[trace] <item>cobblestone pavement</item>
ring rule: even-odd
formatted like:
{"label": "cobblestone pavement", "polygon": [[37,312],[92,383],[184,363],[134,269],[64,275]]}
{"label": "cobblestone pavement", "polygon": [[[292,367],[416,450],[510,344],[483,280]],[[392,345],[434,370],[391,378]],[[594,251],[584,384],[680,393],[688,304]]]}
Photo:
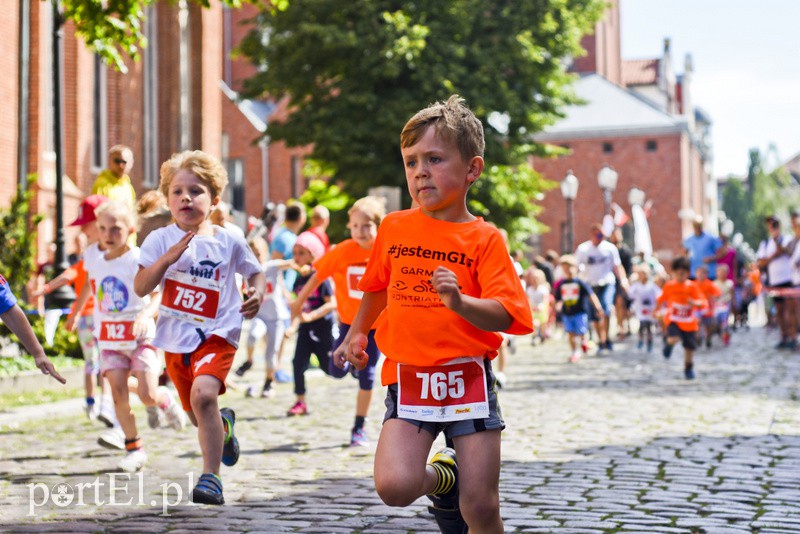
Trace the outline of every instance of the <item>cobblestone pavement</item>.
{"label": "cobblestone pavement", "polygon": [[[566,341],[557,339],[533,348],[527,338],[516,339],[517,349],[508,366],[509,382],[500,397],[508,429],[504,433],[501,483],[502,511],[507,531],[593,533],[632,532],[778,533],[800,531],[800,412],[797,401],[800,354],[774,351],[775,334],[756,329],[735,334],[731,348],[701,349],[696,358],[697,381],[682,379],[681,348],[668,360],[636,350],[632,343],[619,343],[614,354],[589,357],[575,365],[567,363]],[[132,477],[113,471],[120,454],[100,448],[95,441],[102,428],[75,413],[50,415],[3,429],[0,440],[0,532],[434,532],[424,497],[406,509],[387,508],[376,496],[371,477],[374,448],[347,448],[356,388],[354,380],[337,381],[318,374],[309,380],[310,416],[288,419],[283,415],[293,400],[290,384],[280,384],[273,399],[244,398],[245,385],[258,382],[261,372],[256,367],[221,402],[235,408],[242,453],[238,466],[222,469],[227,505],[222,507],[192,506],[185,498],[201,464],[194,431],[150,430],[140,406],[137,411],[150,461],[144,471]],[[367,429],[372,437],[378,436],[383,390],[377,388]]]}

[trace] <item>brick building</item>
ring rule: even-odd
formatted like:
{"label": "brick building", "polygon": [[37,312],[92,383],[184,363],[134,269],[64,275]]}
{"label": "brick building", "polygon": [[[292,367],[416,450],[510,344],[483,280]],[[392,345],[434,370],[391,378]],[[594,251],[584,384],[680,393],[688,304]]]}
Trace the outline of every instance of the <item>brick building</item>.
{"label": "brick building", "polygon": [[[679,77],[673,70],[668,39],[661,58],[623,61],[620,56],[619,7],[614,1],[604,20],[598,23],[594,35],[586,36],[582,42],[588,54],[574,61],[571,69],[581,75],[575,86],[575,92],[586,104],[565,108],[565,118],[534,137],[537,142],[559,145],[570,150],[567,155],[549,159],[533,158],[532,165],[546,178],[560,182],[570,169],[579,179],[579,189],[574,204],[574,241],[575,245],[587,239],[590,225],[603,219],[604,211],[603,193],[598,184],[598,173],[606,164],[618,172],[618,183],[612,199],[629,215],[628,192],[635,187],[641,189],[652,202],[649,220],[654,254],[667,260],[681,251],[681,239],[691,231],[689,219],[694,213],[706,216],[708,229],[716,234],[716,187],[711,176],[710,121],[691,101],[692,58],[686,57],[684,73]],[[551,230],[534,238],[539,250],[562,249],[566,206],[558,188],[546,193],[542,202],[544,210],[540,218]]]}
{"label": "brick building", "polygon": [[[281,201],[300,194],[304,188],[300,173],[303,150],[287,150],[281,143],[257,142],[269,121],[286,113],[282,103],[240,101],[235,94],[242,80],[253,71],[245,62],[231,60],[229,52],[247,31],[239,22],[254,15],[254,6],[243,12],[223,7],[219,1],[211,1],[211,8],[203,9],[192,2],[182,8],[179,3],[159,2],[147,9],[144,30],[149,43],[138,62],[127,61],[128,73],[123,74],[109,67],[85,47],[69,22],[63,27],[63,91],[65,224],[75,217],[80,199],[89,192],[96,174],[106,167],[109,146],[125,143],[133,148],[135,161],[131,176],[137,193],[158,187],[160,164],[178,150],[201,149],[221,158],[229,170],[231,185],[227,198],[243,213],[259,215],[266,200]],[[0,44],[0,67],[6,75],[0,79],[0,95],[4,103],[0,124],[0,205],[7,206],[23,173],[35,173],[39,176],[33,210],[46,216],[39,228],[40,258],[54,238],[55,180],[52,128],[52,3],[30,0],[10,0],[0,28],[6,38]],[[27,53],[29,57],[29,79],[25,83],[20,68]],[[67,248],[70,252],[75,229],[67,229]],[[24,28],[28,28],[29,46],[23,43]],[[27,93],[28,106],[21,106]]]}

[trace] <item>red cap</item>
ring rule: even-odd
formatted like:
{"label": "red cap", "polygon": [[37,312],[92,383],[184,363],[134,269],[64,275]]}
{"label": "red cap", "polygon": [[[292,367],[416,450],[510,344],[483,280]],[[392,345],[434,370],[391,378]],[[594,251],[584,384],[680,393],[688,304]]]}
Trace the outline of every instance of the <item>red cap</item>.
{"label": "red cap", "polygon": [[86,197],[80,204],[78,217],[71,223],[67,226],[80,226],[95,221],[96,217],[94,212],[97,207],[109,200],[108,198],[102,195],[94,194]]}

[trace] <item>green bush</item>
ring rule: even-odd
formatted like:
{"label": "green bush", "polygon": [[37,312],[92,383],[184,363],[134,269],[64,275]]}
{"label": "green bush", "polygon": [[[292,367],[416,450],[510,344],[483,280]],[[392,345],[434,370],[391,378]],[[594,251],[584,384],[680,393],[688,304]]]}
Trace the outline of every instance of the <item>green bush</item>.
{"label": "green bush", "polygon": [[[77,359],[83,359],[82,352],[78,340],[77,334],[67,331],[63,326],[63,317],[59,324],[52,345],[45,345],[44,322],[43,318],[39,316],[29,316],[29,320],[36,336],[42,344],[45,351],[48,357],[62,356]],[[17,336],[11,332],[9,328],[4,324],[0,324],[0,337],[5,337],[10,339],[14,343],[18,345],[21,353],[26,353],[25,349]]]}
{"label": "green bush", "polygon": [[0,209],[0,258],[0,272],[8,281],[12,291],[18,298],[24,298],[25,286],[34,270],[35,265],[36,235],[36,226],[42,219],[41,215],[30,213],[30,203],[32,195],[32,188],[36,182],[36,177],[32,174],[29,178],[27,191],[18,187],[16,196],[12,199],[9,207]]}

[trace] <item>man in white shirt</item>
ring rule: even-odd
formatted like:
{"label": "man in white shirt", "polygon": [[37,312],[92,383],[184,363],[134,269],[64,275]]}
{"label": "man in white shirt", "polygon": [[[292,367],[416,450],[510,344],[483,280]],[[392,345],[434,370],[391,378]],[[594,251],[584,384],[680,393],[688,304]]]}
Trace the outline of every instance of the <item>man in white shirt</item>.
{"label": "man in white shirt", "polygon": [[628,290],[628,280],[624,269],[621,263],[617,247],[605,239],[601,224],[596,223],[591,226],[589,240],[582,243],[577,247],[575,254],[584,278],[590,286],[600,301],[603,312],[602,316],[595,318],[594,325],[598,336],[599,352],[606,350],[614,350],[608,335],[610,323],[609,319],[614,308],[615,290],[617,278],[623,290]]}
{"label": "man in white shirt", "polygon": [[[758,267],[767,269],[767,285],[772,292],[792,287],[792,273],[791,252],[787,247],[792,240],[789,236],[781,235],[780,222],[775,216],[768,216],[765,220],[769,237],[760,243],[757,253]],[[796,346],[797,327],[794,315],[794,306],[788,300],[795,298],[776,294],[773,299],[775,304],[776,318],[782,337],[781,341],[776,348],[793,350]]]}

